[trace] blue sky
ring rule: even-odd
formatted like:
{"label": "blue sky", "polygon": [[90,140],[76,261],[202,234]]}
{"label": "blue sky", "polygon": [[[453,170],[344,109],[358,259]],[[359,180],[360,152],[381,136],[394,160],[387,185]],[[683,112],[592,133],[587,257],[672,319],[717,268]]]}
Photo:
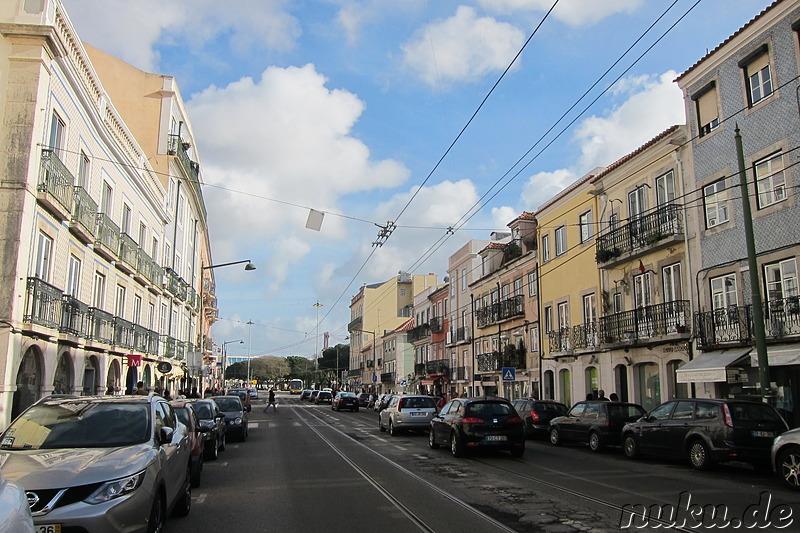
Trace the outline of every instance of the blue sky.
{"label": "blue sky", "polygon": [[[220,319],[211,332],[218,342],[245,339],[227,346],[230,354],[310,356],[322,347],[322,332],[331,332],[331,345],[345,340],[350,301],[361,285],[384,281],[404,270],[446,276],[447,257],[471,238],[485,238],[524,211],[535,211],[541,203],[596,166],[606,166],[674,124],[683,123],[683,101],[674,79],[771,3],[765,0],[560,0],[548,16],[553,0],[316,0],[238,0],[62,0],[82,40],[145,71],[175,76],[188,107],[199,149],[215,264],[250,258],[259,269],[247,273],[234,266],[215,270]],[[398,227],[382,247],[373,247],[379,225],[392,220]],[[321,232],[304,228],[309,207],[326,213]],[[653,29],[592,89],[593,84],[655,23]],[[425,253],[453,227],[461,227],[433,254]],[[550,134],[545,134],[588,89],[589,93]],[[496,87],[492,88],[534,31],[534,36]],[[491,91],[488,98],[450,151],[450,146]],[[525,168],[513,165],[542,138],[542,142],[522,160]]]}

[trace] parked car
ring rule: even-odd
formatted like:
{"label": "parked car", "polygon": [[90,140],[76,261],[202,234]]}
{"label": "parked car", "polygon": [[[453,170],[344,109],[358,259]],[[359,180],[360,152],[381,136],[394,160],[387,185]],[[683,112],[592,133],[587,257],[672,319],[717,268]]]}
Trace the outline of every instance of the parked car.
{"label": "parked car", "polygon": [[3,476],[24,487],[37,531],[161,531],[170,511],[178,515],[187,515],[191,508],[190,451],[186,426],[179,422],[169,402],[151,393],[145,396],[86,396],[78,398],[55,398],[37,402],[22,413],[0,436],[0,468]]}
{"label": "parked car", "polygon": [[737,400],[717,399],[680,399],[666,402],[656,407],[640,420],[626,425],[623,431],[623,449],[627,457],[634,458],[641,453],[652,454],[662,457],[688,458],[692,466],[699,470],[709,469],[715,462],[731,460],[749,461],[759,468],[766,468],[770,463],[770,449],[775,437],[789,428],[774,408],[764,403]]}
{"label": "parked car", "polygon": [[239,396],[244,402],[244,399],[245,395],[249,395],[249,391],[247,389],[241,388],[233,388],[228,391],[228,395],[232,395]]}
{"label": "parked car", "polygon": [[305,389],[301,392],[300,397],[301,400],[306,400],[310,399],[311,393],[314,392],[310,389]]}
{"label": "parked car", "polygon": [[436,407],[436,401],[433,397],[420,395],[393,395],[390,399],[386,408],[379,412],[378,418],[380,431],[388,431],[393,436],[398,435],[400,431],[430,429],[431,420],[438,411]]}
{"label": "parked car", "polygon": [[217,405],[224,416],[225,428],[226,434],[236,438],[242,443],[248,438],[248,430],[249,414],[239,396],[217,396],[212,398]]}
{"label": "parked car", "polygon": [[554,417],[566,415],[569,409],[565,404],[551,400],[539,400],[531,398],[524,398],[513,401],[512,404],[517,412],[523,420],[526,432],[526,436],[543,438],[549,435],[550,422]]}
{"label": "parked car", "polygon": [[610,445],[620,446],[622,431],[625,424],[639,419],[647,413],[640,405],[633,403],[594,400],[577,402],[566,415],[551,419],[549,434],[552,445],[559,445],[565,442],[573,442],[588,443],[591,450],[597,452]]}
{"label": "parked car", "polygon": [[386,408],[393,394],[382,394],[374,403],[374,410],[380,413],[384,409]]}
{"label": "parked car", "polygon": [[187,427],[191,453],[191,464],[190,473],[192,486],[196,488],[200,486],[203,467],[204,451],[204,435],[208,430],[201,427],[199,419],[195,411],[192,403],[186,400],[173,400],[170,403],[179,421]]}
{"label": "parked car", "polygon": [[8,480],[0,475],[0,531],[12,531],[20,533],[35,533],[30,507],[24,489],[18,484]]}
{"label": "parked car", "polygon": [[204,438],[204,459],[215,460],[218,458],[218,453],[225,450],[226,442],[226,426],[224,422],[224,416],[215,402],[211,399],[192,399],[188,401],[191,402],[200,423]]}
{"label": "parked car", "polygon": [[773,469],[779,478],[788,489],[795,490],[800,490],[800,428],[795,428],[778,436],[774,441],[771,448],[771,458]]}
{"label": "parked car", "polygon": [[354,392],[340,391],[335,396],[332,401],[331,406],[332,410],[339,411],[343,409],[348,409],[355,412],[359,412],[359,405],[358,398]]}
{"label": "parked car", "polygon": [[332,404],[332,392],[327,390],[321,390],[315,399],[315,404],[320,405],[318,404],[327,403]]}
{"label": "parked car", "polygon": [[467,449],[483,447],[509,450],[514,457],[522,457],[525,450],[525,437],[524,424],[510,402],[503,399],[464,399],[460,398],[449,401],[431,421],[429,436],[429,447],[436,450],[441,445],[449,446],[451,452],[454,457],[461,457]]}
{"label": "parked car", "polygon": [[312,391],[309,397],[309,401],[314,402],[316,402],[316,399],[319,394],[322,391],[318,390],[312,390]]}
{"label": "parked car", "polygon": [[359,403],[360,407],[368,407],[371,399],[372,395],[368,393],[360,393],[359,395],[358,393]]}

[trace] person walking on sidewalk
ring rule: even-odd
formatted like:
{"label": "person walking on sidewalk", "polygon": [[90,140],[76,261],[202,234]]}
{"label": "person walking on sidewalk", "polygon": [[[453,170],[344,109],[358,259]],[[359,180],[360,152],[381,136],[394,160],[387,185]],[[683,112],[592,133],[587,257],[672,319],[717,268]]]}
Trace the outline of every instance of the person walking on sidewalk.
{"label": "person walking on sidewalk", "polygon": [[277,407],[274,388],[270,389],[269,393],[268,402],[263,411],[264,413],[268,412],[268,409],[271,404],[273,407],[273,411],[277,413]]}

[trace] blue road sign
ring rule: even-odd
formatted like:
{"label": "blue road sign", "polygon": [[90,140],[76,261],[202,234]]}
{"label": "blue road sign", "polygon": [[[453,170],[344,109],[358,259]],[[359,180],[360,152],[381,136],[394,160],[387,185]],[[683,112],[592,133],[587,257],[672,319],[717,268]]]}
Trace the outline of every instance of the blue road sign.
{"label": "blue road sign", "polygon": [[516,369],[512,367],[502,367],[502,381],[515,381],[516,377]]}

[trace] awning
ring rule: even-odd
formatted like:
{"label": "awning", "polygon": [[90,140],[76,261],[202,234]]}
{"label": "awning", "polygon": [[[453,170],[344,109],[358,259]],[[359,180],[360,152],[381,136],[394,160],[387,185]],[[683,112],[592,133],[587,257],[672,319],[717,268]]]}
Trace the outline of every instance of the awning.
{"label": "awning", "polygon": [[717,382],[727,382],[727,377],[726,368],[731,365],[740,362],[753,349],[749,347],[745,349],[729,350],[702,353],[679,368],[676,373],[678,383]]}
{"label": "awning", "polygon": [[425,379],[421,381],[421,385],[426,386],[432,386],[435,384],[435,380],[429,379]]}
{"label": "awning", "polygon": [[[800,346],[783,346],[775,347],[771,346],[767,347],[768,363],[770,367],[777,366],[800,365]],[[758,357],[757,352],[754,348],[750,354],[751,366],[758,367]]]}

